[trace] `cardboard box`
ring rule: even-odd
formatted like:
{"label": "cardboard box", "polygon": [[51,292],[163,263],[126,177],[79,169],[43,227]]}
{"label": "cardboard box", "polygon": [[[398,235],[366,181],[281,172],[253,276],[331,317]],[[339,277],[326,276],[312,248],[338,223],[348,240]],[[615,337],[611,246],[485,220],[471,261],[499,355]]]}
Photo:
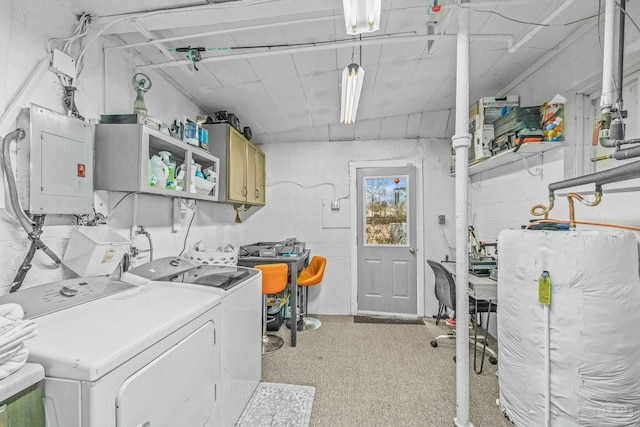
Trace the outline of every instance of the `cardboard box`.
{"label": "cardboard box", "polygon": [[486,125],[479,129],[474,132],[473,137],[473,143],[472,150],[474,154],[474,161],[482,160],[491,157],[491,152],[490,150],[491,146],[491,142],[494,138],[494,128],[492,124]]}
{"label": "cardboard box", "polygon": [[470,107],[469,119],[470,125],[470,133],[474,134],[476,130],[492,124],[499,118],[501,112],[504,107],[519,107],[519,96],[515,95],[509,95],[502,97],[485,97],[481,98]]}

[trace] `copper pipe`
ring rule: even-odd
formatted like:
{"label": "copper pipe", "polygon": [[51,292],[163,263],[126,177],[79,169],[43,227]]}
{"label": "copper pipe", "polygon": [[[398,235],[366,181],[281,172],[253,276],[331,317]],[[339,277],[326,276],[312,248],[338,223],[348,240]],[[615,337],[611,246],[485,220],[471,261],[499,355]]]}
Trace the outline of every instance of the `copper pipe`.
{"label": "copper pipe", "polygon": [[533,206],[530,211],[530,213],[534,216],[544,216],[544,219],[547,219],[548,217],[549,212],[553,209],[555,197],[551,195],[549,198],[549,206],[547,207],[541,204]]}
{"label": "copper pipe", "polygon": [[574,207],[573,199],[576,199],[585,205],[591,207],[597,206],[601,202],[602,196],[602,192],[598,190],[595,194],[595,198],[593,202],[585,199],[578,194],[574,193],[570,193],[566,196],[569,204],[569,217],[570,215],[569,228],[571,230],[575,230],[576,226]]}
{"label": "copper pipe", "polygon": [[613,155],[611,154],[609,155],[605,155],[592,158],[591,159],[592,162],[595,162],[609,159],[613,158]]}

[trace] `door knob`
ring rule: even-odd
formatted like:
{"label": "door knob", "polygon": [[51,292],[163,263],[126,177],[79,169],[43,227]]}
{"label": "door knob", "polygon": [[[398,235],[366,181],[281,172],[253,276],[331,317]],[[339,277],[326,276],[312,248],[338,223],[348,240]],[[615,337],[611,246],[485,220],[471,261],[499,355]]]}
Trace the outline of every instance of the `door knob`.
{"label": "door knob", "polygon": [[409,251],[411,254],[415,254],[417,251],[418,250],[412,247],[411,248],[410,246]]}

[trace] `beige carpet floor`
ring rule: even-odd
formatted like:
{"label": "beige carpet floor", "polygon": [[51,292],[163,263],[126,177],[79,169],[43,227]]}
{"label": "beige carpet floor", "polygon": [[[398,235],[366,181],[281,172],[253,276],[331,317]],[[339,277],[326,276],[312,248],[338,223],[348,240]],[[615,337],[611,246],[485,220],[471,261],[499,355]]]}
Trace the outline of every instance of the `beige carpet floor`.
{"label": "beige carpet floor", "polygon": [[[455,384],[455,340],[444,341],[435,349],[428,344],[435,337],[452,329],[443,324],[437,325],[429,319],[422,325],[372,324],[354,323],[352,316],[314,316],[322,320],[322,327],[314,331],[298,332],[297,348],[289,345],[290,332],[284,325],[277,334],[285,338],[285,346],[274,353],[263,356],[263,381],[307,385],[316,387],[310,427],[404,426],[429,427],[452,426],[456,411]],[[495,405],[499,394],[496,367],[486,361],[483,374],[470,373],[470,418],[475,427],[512,427]]]}

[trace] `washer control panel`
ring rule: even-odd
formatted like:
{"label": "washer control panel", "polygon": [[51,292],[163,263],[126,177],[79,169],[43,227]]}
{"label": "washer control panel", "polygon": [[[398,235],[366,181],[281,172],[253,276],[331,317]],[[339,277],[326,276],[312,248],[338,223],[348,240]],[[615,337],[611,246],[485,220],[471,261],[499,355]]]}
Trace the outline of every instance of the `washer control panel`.
{"label": "washer control panel", "polygon": [[70,279],[46,284],[25,289],[0,297],[0,304],[15,303],[23,307],[24,318],[33,318],[43,316],[47,314],[98,299],[136,287],[137,286],[104,277],[90,277],[84,278]]}

